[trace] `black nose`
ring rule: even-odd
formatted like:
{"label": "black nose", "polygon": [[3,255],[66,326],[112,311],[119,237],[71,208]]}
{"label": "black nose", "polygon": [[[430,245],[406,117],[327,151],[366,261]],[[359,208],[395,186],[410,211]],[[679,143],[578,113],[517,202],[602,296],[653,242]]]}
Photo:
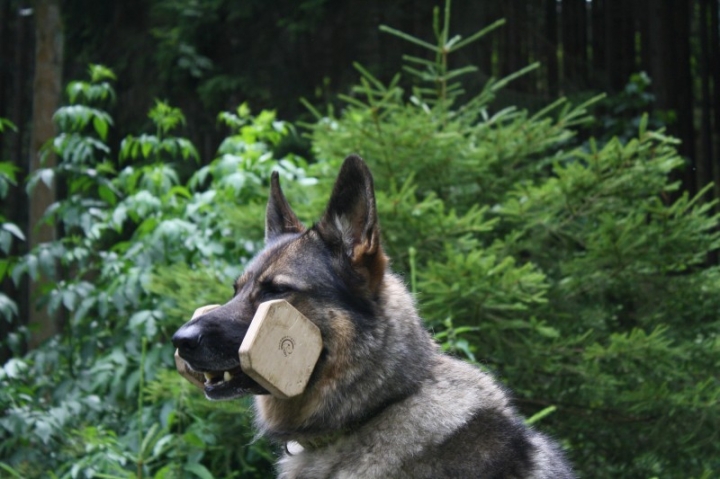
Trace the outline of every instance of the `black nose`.
{"label": "black nose", "polygon": [[189,325],[187,324],[183,326],[173,335],[172,340],[173,345],[180,351],[181,357],[184,352],[188,353],[197,348],[200,344],[202,340],[202,336],[199,331],[199,328],[194,324]]}

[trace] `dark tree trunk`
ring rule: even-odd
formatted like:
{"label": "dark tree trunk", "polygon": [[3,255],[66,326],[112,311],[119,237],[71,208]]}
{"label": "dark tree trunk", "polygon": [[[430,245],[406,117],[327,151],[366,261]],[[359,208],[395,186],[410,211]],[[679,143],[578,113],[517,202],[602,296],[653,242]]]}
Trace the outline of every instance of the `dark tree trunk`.
{"label": "dark tree trunk", "polygon": [[557,8],[557,4],[556,0],[545,0],[545,17],[547,46],[545,50],[545,55],[544,60],[547,66],[547,77],[548,93],[551,98],[557,97],[559,93],[559,67],[557,51],[558,47],[558,31]]}
{"label": "dark tree trunk", "polygon": [[606,30],[605,19],[605,4],[606,0],[593,0],[591,6],[591,36],[592,58],[592,73],[590,76],[590,84],[592,88],[603,89],[607,87],[606,62],[606,39],[605,34]]}
{"label": "dark tree trunk", "polygon": [[[690,22],[693,5],[686,0],[672,0],[673,5],[670,10],[671,22],[673,35],[669,35],[672,51],[671,56],[675,60],[671,65],[666,78],[670,81],[675,80],[671,92],[669,108],[677,112],[677,122],[674,130],[682,142],[678,151],[691,160],[696,158],[695,147],[695,136],[693,112],[693,86],[691,70],[691,56],[690,39],[691,33]],[[689,170],[685,185],[691,193],[697,192],[698,182]]]}
{"label": "dark tree trunk", "polygon": [[[33,85],[33,115],[30,148],[30,172],[43,167],[54,167],[56,160],[53,155],[48,155],[44,165],[40,160],[40,152],[43,145],[56,134],[55,126],[52,118],[59,105],[62,88],[62,67],[63,39],[59,0],[39,0],[36,5],[36,46],[35,73]],[[33,247],[55,239],[55,231],[52,226],[41,224],[40,220],[48,207],[56,200],[54,188],[48,187],[42,182],[38,182],[30,197],[29,214],[29,232],[30,246]],[[29,324],[31,332],[30,347],[34,348],[57,332],[56,320],[44,309],[30,307]],[[30,289],[31,299],[36,300],[43,283],[39,281],[32,284]]]}
{"label": "dark tree trunk", "polygon": [[635,67],[635,49],[633,6],[628,0],[605,0],[604,4],[606,33],[605,38],[605,63],[608,75],[609,88],[611,92],[617,92],[622,90]]}
{"label": "dark tree trunk", "polygon": [[567,84],[575,85],[575,89],[581,88],[585,86],[586,69],[587,61],[587,25],[585,0],[562,0],[561,22],[562,26],[563,62],[564,82]]}
{"label": "dark tree trunk", "polygon": [[640,61],[639,68],[643,71],[648,72],[650,69],[650,57],[649,53],[651,48],[649,42],[651,41],[650,36],[650,23],[649,19],[650,3],[654,0],[637,0],[636,9],[637,27],[640,34]]}
{"label": "dark tree trunk", "polygon": [[621,35],[618,34],[618,28],[622,23],[622,12],[621,5],[623,0],[605,0],[605,25],[613,29],[605,35],[605,61],[608,83],[607,87],[615,93],[623,83],[622,63],[621,59],[622,55],[622,43]]}
{"label": "dark tree trunk", "polygon": [[[507,22],[503,30],[503,47],[500,51],[500,76],[508,75],[517,71],[524,67],[527,63],[525,54],[524,38],[522,34],[524,17],[523,13],[526,4],[521,0],[508,0],[502,3],[502,13]],[[514,88],[518,88],[525,83],[517,80],[512,84]]]}
{"label": "dark tree trunk", "polygon": [[[11,80],[10,76],[12,71],[11,61],[12,61],[10,38],[11,30],[11,13],[10,2],[6,0],[1,3],[0,10],[0,117],[8,119],[9,111],[7,102],[10,97],[9,92]],[[5,153],[5,142],[2,136],[0,136],[0,153]]]}
{"label": "dark tree trunk", "polygon": [[714,146],[715,158],[712,159],[713,167],[712,171],[715,188],[715,198],[720,198],[720,154],[720,113],[720,12],[720,0],[711,0],[710,5],[710,62],[714,96],[712,104],[714,121],[713,135],[715,142]]}
{"label": "dark tree trunk", "polygon": [[709,32],[710,24],[710,5],[713,0],[700,0],[699,11],[699,35],[700,39],[699,70],[701,89],[700,103],[701,107],[700,124],[700,149],[697,161],[697,169],[698,187],[702,187],[712,181],[713,159],[712,119],[711,110],[712,101],[711,90],[710,64],[711,60]]}
{"label": "dark tree trunk", "polygon": [[[13,88],[11,74],[14,70],[12,62],[11,37],[13,23],[11,17],[10,1],[3,1],[0,10],[0,117],[8,119],[10,114],[8,100],[13,97],[11,93]],[[17,189],[11,187],[8,198],[0,198],[0,207],[2,215],[8,219],[13,219],[11,204]],[[7,129],[4,133],[0,133],[0,161],[7,161],[9,151],[7,138],[12,138],[11,134]],[[17,294],[13,283],[8,277],[0,281],[0,292],[13,299],[17,299]],[[7,338],[9,333],[14,329],[14,325],[4,320],[0,320],[0,337]],[[4,340],[0,345],[0,364],[4,364],[7,359],[12,355]],[[14,48],[18,47],[17,43]]]}
{"label": "dark tree trunk", "polygon": [[675,121],[669,125],[669,132],[683,141],[679,148],[680,153],[690,162],[683,174],[682,180],[686,189],[691,193],[697,192],[695,170],[694,131],[692,111],[692,80],[690,66],[690,14],[691,6],[684,0],[669,0],[661,2],[649,1],[648,6],[648,49],[650,73],[653,82],[652,90],[656,98],[656,107],[660,110],[674,113]]}
{"label": "dark tree trunk", "polygon": [[[4,206],[11,221],[24,229],[27,224],[27,200],[22,181],[28,174],[27,149],[29,98],[31,91],[28,80],[31,68],[33,43],[31,10],[22,5],[12,12],[14,27],[10,48],[13,54],[6,58],[11,59],[8,81],[10,117],[17,127],[17,133],[7,136],[8,157],[17,169],[16,175],[20,182],[10,188]],[[17,287],[11,280],[6,281],[4,287],[10,297],[14,299],[19,309],[19,320],[24,324],[27,320],[29,313],[28,281],[24,278]],[[23,254],[27,247],[26,243],[15,242],[12,254]],[[8,331],[16,329],[17,325],[13,323]]]}

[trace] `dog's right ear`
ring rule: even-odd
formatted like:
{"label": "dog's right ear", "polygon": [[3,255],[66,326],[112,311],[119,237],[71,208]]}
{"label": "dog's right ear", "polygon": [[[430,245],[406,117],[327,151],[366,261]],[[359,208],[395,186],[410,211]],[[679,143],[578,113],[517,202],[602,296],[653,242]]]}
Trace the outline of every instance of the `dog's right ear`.
{"label": "dog's right ear", "polygon": [[283,193],[279,181],[279,176],[277,172],[273,172],[271,176],[271,186],[269,199],[267,204],[265,230],[265,243],[269,243],[279,236],[285,234],[302,232],[305,228],[292,210]]}
{"label": "dog's right ear", "polygon": [[387,260],[380,243],[380,235],[372,175],[364,161],[358,155],[351,155],[344,160],[323,217],[317,225],[317,229],[323,239],[329,244],[338,247],[354,268],[367,278],[370,289],[374,291],[382,279],[387,265]]}

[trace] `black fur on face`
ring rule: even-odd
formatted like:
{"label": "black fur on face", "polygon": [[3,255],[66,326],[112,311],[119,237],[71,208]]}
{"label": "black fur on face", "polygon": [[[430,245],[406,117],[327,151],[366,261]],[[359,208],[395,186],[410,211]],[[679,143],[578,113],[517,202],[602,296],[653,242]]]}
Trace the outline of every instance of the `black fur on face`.
{"label": "black fur on face", "polygon": [[[324,351],[313,375],[310,386],[318,378],[328,354],[341,347],[329,311],[338,310],[349,312],[355,324],[352,330],[363,330],[373,315],[373,296],[385,271],[386,259],[380,247],[372,178],[363,161],[351,155],[345,162],[340,172],[324,216],[318,224],[307,231],[294,214],[280,188],[277,172],[273,174],[266,216],[265,249],[258,254],[234,284],[235,294],[229,302],[186,323],[172,337],[180,356],[193,371],[204,374],[206,396],[211,399],[229,399],[248,394],[261,394],[267,392],[241,371],[238,351],[259,304],[272,299],[285,299],[319,326],[323,339]],[[355,334],[346,327],[343,335]]]}

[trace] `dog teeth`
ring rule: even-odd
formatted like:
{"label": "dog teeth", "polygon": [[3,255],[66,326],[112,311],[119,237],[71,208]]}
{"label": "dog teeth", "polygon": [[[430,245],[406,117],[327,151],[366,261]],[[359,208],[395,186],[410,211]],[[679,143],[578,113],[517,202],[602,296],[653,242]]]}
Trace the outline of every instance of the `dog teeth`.
{"label": "dog teeth", "polygon": [[204,372],[203,374],[205,378],[205,382],[211,384],[218,384],[229,381],[234,377],[229,371],[225,371],[222,373],[216,373]]}

